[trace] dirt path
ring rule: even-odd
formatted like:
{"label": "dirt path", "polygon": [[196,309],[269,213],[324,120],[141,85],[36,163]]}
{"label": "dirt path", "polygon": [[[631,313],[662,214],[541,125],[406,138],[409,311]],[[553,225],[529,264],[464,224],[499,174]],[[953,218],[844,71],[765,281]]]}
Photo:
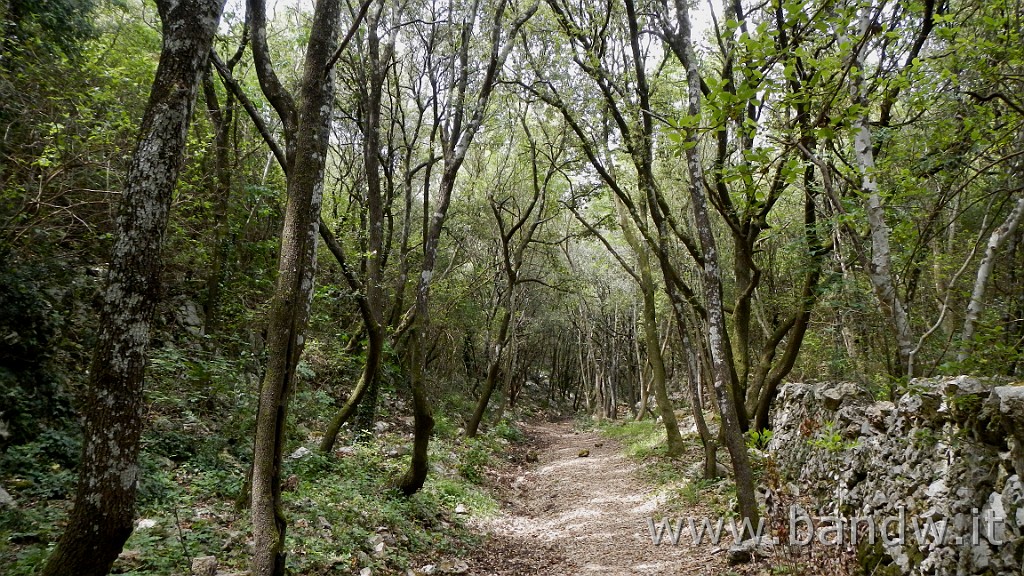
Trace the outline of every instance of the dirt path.
{"label": "dirt path", "polygon": [[[647,520],[652,516],[660,520],[658,495],[636,477],[633,463],[624,456],[621,446],[596,432],[574,432],[571,422],[533,424],[525,430],[536,442],[539,462],[516,478],[502,514],[483,522],[480,527],[491,535],[486,546],[470,560],[470,573],[477,575],[560,575],[715,574],[722,561],[722,554],[710,548],[696,548],[687,542],[676,546],[653,546]],[[580,457],[580,450],[589,450],[589,457]]]}

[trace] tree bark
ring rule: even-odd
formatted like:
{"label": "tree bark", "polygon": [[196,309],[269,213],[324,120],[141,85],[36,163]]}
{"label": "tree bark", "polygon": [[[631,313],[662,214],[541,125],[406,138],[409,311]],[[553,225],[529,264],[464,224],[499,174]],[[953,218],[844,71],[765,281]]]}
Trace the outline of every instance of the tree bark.
{"label": "tree bark", "polygon": [[[913,345],[911,329],[906,309],[893,280],[889,239],[890,233],[885,217],[885,211],[877,182],[874,175],[876,170],[872,140],[867,114],[870,107],[862,86],[862,77],[865,72],[863,48],[854,53],[851,74],[850,91],[853,102],[864,107],[865,112],[852,122],[854,155],[861,177],[861,190],[866,196],[866,210],[872,247],[871,259],[868,264],[868,275],[873,289],[893,327],[903,373],[909,378],[913,376]],[[861,9],[860,24],[860,36],[867,37],[871,24],[871,9]]]}
{"label": "tree bark", "polygon": [[[680,432],[674,409],[668,395],[665,363],[661,346],[661,340],[658,328],[657,311],[655,297],[655,284],[651,268],[650,257],[631,227],[626,213],[620,202],[616,202],[621,229],[636,258],[643,304],[641,321],[648,361],[650,365],[652,376],[652,385],[658,410],[666,431],[666,447],[668,456],[682,456],[685,447]],[[646,216],[646,211],[641,209],[642,215]],[[646,404],[640,409],[646,412]]]}
{"label": "tree bark", "polygon": [[[690,178],[689,189],[695,223],[704,255],[704,280],[709,329],[708,341],[712,359],[714,387],[722,424],[722,434],[731,458],[735,478],[740,514],[754,526],[758,524],[759,513],[754,491],[754,482],[736,404],[743,399],[733,397],[731,390],[732,377],[728,357],[724,311],[722,303],[722,288],[716,244],[708,213],[706,198],[703,191],[704,179],[695,130],[691,127],[684,136],[687,143],[685,154]],[[679,39],[683,47],[683,64],[687,73],[688,97],[688,112],[692,117],[701,118],[701,105],[700,74],[691,41],[691,28],[686,0],[676,0]]]}
{"label": "tree bark", "polygon": [[967,359],[973,346],[972,343],[978,318],[984,310],[984,295],[995,264],[996,254],[1000,247],[1015,233],[1024,213],[1024,198],[1020,198],[1006,220],[990,235],[985,254],[978,270],[967,311],[961,336],[961,348],[958,354],[958,360],[962,362]]}
{"label": "tree bark", "polygon": [[[503,21],[507,6],[506,0],[499,0],[490,30],[490,53],[475,101],[471,104],[456,109],[450,126],[441,137],[444,156],[444,166],[438,190],[438,204],[428,211],[429,195],[424,196],[424,227],[423,260],[416,290],[415,317],[409,357],[414,416],[414,442],[410,466],[399,482],[399,488],[406,495],[415,494],[422,486],[427,476],[429,438],[433,429],[434,421],[425,383],[425,361],[424,352],[429,324],[429,295],[436,264],[440,237],[451,201],[456,179],[471,144],[479,130],[500,71],[506,60],[520,28],[538,10],[535,3],[510,25],[506,41],[502,44]],[[461,31],[462,41],[456,60],[459,64],[456,81],[457,104],[465,104],[470,71],[469,60],[470,38],[474,31],[479,3],[474,1],[472,16],[465,20]]]}
{"label": "tree bark", "polygon": [[82,575],[106,575],[131,532],[139,470],[137,460],[143,421],[143,381],[151,324],[158,299],[162,249],[174,188],[179,174],[196,96],[223,6],[223,0],[157,0],[164,35],[160,59],[127,179],[128,184],[115,222],[116,236],[99,319],[100,333],[92,360],[84,402],[84,435],[77,490],[66,528],[42,571],[45,576]]}
{"label": "tree bark", "polygon": [[228,90],[224,107],[220,106],[213,80],[213,66],[209,65],[203,78],[202,85],[207,111],[214,130],[214,170],[215,174],[213,226],[214,232],[213,252],[211,256],[210,269],[206,282],[203,329],[207,333],[213,329],[221,295],[221,286],[224,276],[224,265],[229,247],[227,242],[229,229],[228,216],[231,190],[230,131],[234,121],[234,95]]}
{"label": "tree bark", "polygon": [[337,37],[340,20],[340,1],[321,0],[316,4],[300,89],[300,109],[290,108],[291,97],[280,87],[267,56],[264,0],[249,0],[253,42],[261,84],[285,121],[288,194],[275,293],[271,304],[267,334],[267,370],[261,386],[255,436],[251,515],[254,540],[252,567],[255,576],[281,576],[286,572],[284,544],[286,525],[281,499],[281,474],[288,404],[294,386],[295,370],[301,355],[312,297],[316,262],[316,244],[334,96],[333,72],[328,65],[338,45]]}
{"label": "tree bark", "polygon": [[508,341],[508,335],[511,316],[510,303],[500,310],[498,331],[493,356],[490,358],[483,388],[475,410],[466,427],[465,437],[472,438],[476,436],[491,396],[496,386],[503,357],[503,353]]}

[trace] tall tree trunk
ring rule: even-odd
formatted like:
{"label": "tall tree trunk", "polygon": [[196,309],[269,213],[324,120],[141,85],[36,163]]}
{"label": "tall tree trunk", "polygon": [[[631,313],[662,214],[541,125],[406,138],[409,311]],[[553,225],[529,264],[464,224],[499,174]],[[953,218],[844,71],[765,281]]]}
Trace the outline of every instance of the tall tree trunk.
{"label": "tall tree trunk", "polygon": [[[668,395],[665,363],[661,346],[661,339],[659,334],[655,296],[655,284],[651,268],[650,257],[633,230],[625,210],[620,201],[616,203],[621,229],[636,258],[643,304],[642,313],[642,324],[647,355],[652,375],[652,384],[658,410],[666,430],[668,456],[681,456],[684,451],[684,444],[679,429],[674,409]],[[646,404],[640,409],[646,412]],[[641,215],[646,216],[646,211]]]}
{"label": "tall tree trunk", "polygon": [[[294,137],[288,137],[288,195],[275,294],[271,303],[267,333],[267,370],[261,386],[255,436],[251,511],[254,539],[252,565],[254,576],[281,576],[286,572],[284,547],[286,524],[281,499],[281,467],[284,447],[288,401],[293,390],[296,367],[301,356],[312,297],[316,262],[316,243],[334,96],[333,72],[328,65],[338,45],[337,37],[340,20],[340,1],[321,0],[316,4],[300,89],[299,107],[295,112]],[[253,15],[253,51],[266,51],[266,25]],[[254,6],[262,13],[264,9],[262,0],[250,0],[250,12]],[[261,84],[276,82],[265,71],[260,74]],[[258,67],[270,65],[265,59]]]}
{"label": "tall tree trunk", "polygon": [[[723,438],[732,460],[740,513],[753,526],[757,526],[759,513],[754,491],[754,481],[736,405],[743,398],[734,398],[731,392],[732,372],[728,359],[726,328],[722,298],[722,288],[716,244],[708,212],[706,198],[703,191],[704,179],[695,130],[691,128],[686,133],[687,144],[685,154],[690,178],[689,189],[695,223],[704,255],[704,274],[705,294],[709,328],[708,342],[712,359],[714,387],[721,417]],[[691,40],[691,25],[685,0],[675,0],[680,40],[683,47],[683,64],[687,72],[688,96],[688,112],[692,118],[701,118],[701,104],[700,75]]]}
{"label": "tall tree trunk", "polygon": [[[868,274],[873,289],[893,327],[903,373],[909,377],[913,377],[913,344],[910,324],[905,306],[896,288],[892,271],[889,239],[890,233],[885,217],[885,211],[878,185],[874,175],[876,170],[872,137],[867,116],[870,106],[862,86],[862,80],[864,73],[864,51],[862,46],[853,56],[855,65],[851,71],[850,92],[854,103],[862,106],[865,112],[852,122],[854,154],[856,162],[861,174],[861,190],[866,196],[866,210],[872,247],[871,259],[868,263]],[[860,34],[862,38],[868,36],[872,21],[870,8],[862,8],[860,19]]]}
{"label": "tall tree trunk", "polygon": [[224,276],[224,264],[228,251],[228,236],[229,228],[228,213],[231,189],[230,130],[234,121],[234,96],[229,90],[223,108],[220,106],[213,80],[213,69],[211,64],[204,75],[202,85],[208,114],[214,129],[214,170],[215,174],[213,227],[214,231],[213,253],[206,282],[203,329],[208,333],[214,326],[221,293],[220,287]]}
{"label": "tall tree trunk", "polygon": [[478,2],[474,2],[471,8],[474,12],[464,22],[461,30],[462,42],[456,58],[458,65],[456,88],[458,104],[466,107],[455,110],[452,125],[441,138],[444,158],[444,168],[439,185],[439,196],[437,205],[427,209],[430,202],[429,194],[424,195],[424,225],[423,260],[416,290],[415,316],[409,360],[414,416],[414,443],[410,466],[399,482],[399,489],[407,496],[417,492],[425,481],[428,469],[428,445],[434,422],[425,382],[425,361],[424,352],[429,324],[429,296],[431,283],[435,270],[441,233],[451,201],[455,182],[470,146],[482,124],[490,97],[519,30],[538,8],[537,3],[530,6],[510,25],[504,45],[502,41],[503,21],[508,4],[506,0],[499,0],[489,32],[490,52],[478,93],[472,103],[466,103],[470,71],[469,60],[470,37],[476,32]]}
{"label": "tall tree trunk", "polygon": [[378,30],[382,4],[375,9],[367,11],[366,44],[360,61],[365,60],[365,84],[356,88],[360,102],[360,130],[363,136],[362,157],[366,183],[365,200],[366,212],[362,219],[367,239],[366,245],[362,247],[361,268],[363,275],[362,280],[346,265],[343,249],[334,237],[327,241],[331,251],[342,266],[346,277],[357,297],[367,339],[367,354],[361,377],[346,403],[332,420],[321,443],[320,450],[328,452],[332,449],[341,426],[355,413],[355,429],[358,437],[363,437],[374,425],[385,338],[384,321],[385,298],[382,283],[382,275],[385,256],[385,212],[380,161],[381,137],[381,104],[384,84],[393,55],[394,37],[382,45]]}
{"label": "tall tree trunk", "polygon": [[[364,317],[368,339],[367,365],[365,373],[368,378],[368,388],[366,396],[360,404],[356,428],[361,431],[370,429],[374,424],[383,353],[385,298],[382,283],[383,261],[385,254],[384,226],[385,222],[384,197],[380,172],[380,159],[381,139],[380,135],[382,94],[393,52],[393,38],[382,47],[378,32],[379,12],[371,12],[367,18],[368,85],[364,94],[363,143],[363,158],[367,189],[366,195],[368,244],[364,261],[366,310]],[[381,3],[379,10],[383,10],[385,4]]]}
{"label": "tall tree trunk", "polygon": [[677,314],[676,323],[679,329],[683,350],[686,357],[687,381],[687,388],[693,416],[704,451],[704,478],[708,480],[718,477],[717,451],[719,446],[716,436],[712,435],[704,417],[702,394],[700,383],[700,368],[699,353],[694,347],[691,341],[689,331],[685,329],[688,324],[682,314]]}
{"label": "tall tree trunk", "polygon": [[180,171],[187,134],[199,85],[223,6],[223,0],[157,0],[164,35],[160,59],[127,179],[128,184],[115,223],[116,236],[100,314],[98,342],[93,356],[84,401],[84,436],[75,501],[66,528],[42,571],[45,576],[106,575],[131,532],[139,470],[137,460],[143,421],[143,381],[151,323],[158,298],[162,248],[173,192]]}

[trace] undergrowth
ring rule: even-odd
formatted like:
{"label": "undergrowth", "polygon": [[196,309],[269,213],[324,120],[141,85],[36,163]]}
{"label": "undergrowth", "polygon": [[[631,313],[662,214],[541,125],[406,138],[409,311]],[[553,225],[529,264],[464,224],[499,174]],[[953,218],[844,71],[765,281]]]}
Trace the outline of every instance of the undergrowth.
{"label": "undergrowth", "polygon": [[[498,506],[488,490],[488,470],[507,457],[509,443],[523,441],[523,433],[507,420],[495,425],[489,432],[469,441],[459,436],[458,426],[440,414],[431,446],[431,472],[423,489],[408,499],[390,486],[408,468],[408,411],[392,389],[383,390],[378,414],[383,426],[366,442],[354,443],[344,432],[333,454],[321,454],[317,447],[320,434],[338,406],[335,398],[317,385],[315,367],[309,367],[292,402],[290,432],[283,473],[289,572],[306,575],[357,573],[369,567],[373,574],[399,574],[443,556],[459,556],[480,542],[466,526],[467,518],[494,513]],[[147,392],[149,411],[140,460],[143,471],[138,494],[136,527],[113,571],[124,574],[188,574],[193,557],[216,555],[221,571],[246,570],[251,533],[248,511],[239,506],[251,456],[251,432],[256,380],[250,372],[252,358],[239,360],[195,350],[166,349],[155,352]],[[72,426],[6,452],[0,478],[16,500],[15,508],[0,507],[0,563],[6,576],[36,574],[60,534],[74,484],[73,461],[77,459],[77,440]]]}

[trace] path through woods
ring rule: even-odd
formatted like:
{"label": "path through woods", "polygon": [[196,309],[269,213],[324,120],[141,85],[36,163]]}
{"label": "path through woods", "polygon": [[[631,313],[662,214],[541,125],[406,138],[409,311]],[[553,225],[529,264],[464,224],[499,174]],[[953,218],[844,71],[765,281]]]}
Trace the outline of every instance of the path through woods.
{"label": "path through woods", "polygon": [[[516,478],[501,514],[482,522],[481,528],[491,535],[487,543],[470,561],[470,573],[482,576],[560,575],[714,574],[724,570],[725,554],[710,545],[695,547],[684,535],[678,546],[653,546],[647,522],[651,516],[660,521],[659,495],[637,477],[634,463],[624,456],[622,446],[594,431],[574,432],[572,422],[528,424],[524,431],[535,441],[539,462]],[[589,457],[580,457],[580,450],[589,450]]]}

